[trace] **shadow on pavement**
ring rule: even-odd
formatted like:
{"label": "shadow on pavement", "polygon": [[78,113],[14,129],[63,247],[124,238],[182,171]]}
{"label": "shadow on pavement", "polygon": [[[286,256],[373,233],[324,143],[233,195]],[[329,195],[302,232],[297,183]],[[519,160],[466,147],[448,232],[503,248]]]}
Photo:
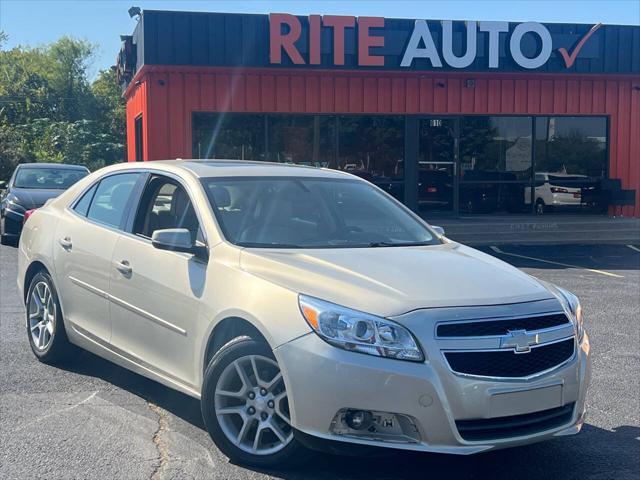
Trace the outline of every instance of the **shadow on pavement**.
{"label": "shadow on pavement", "polygon": [[[313,456],[302,468],[287,470],[251,470],[278,478],[293,480],[313,478],[324,479],[392,479],[451,478],[475,479],[479,478],[508,479],[548,478],[565,479],[580,478],[625,479],[637,479],[637,473],[640,469],[640,427],[624,425],[608,431],[587,423],[579,435],[554,439],[543,443],[467,456],[457,456],[385,450],[381,450],[381,454],[364,456],[338,456],[320,453]],[[79,362],[62,367],[68,371],[99,378],[157,405],[195,427],[204,430],[199,401],[127,370],[84,351]]]}
{"label": "shadow on pavement", "polygon": [[[640,252],[636,251],[625,245],[549,245],[539,246],[505,245],[497,248],[504,253],[497,252],[488,247],[477,247],[482,251],[498,258],[518,268],[552,269],[557,270],[574,268],[581,269],[592,269],[610,271],[640,270]],[[564,266],[559,264],[566,264],[572,266]],[[559,262],[557,263],[545,263],[547,262]]]}

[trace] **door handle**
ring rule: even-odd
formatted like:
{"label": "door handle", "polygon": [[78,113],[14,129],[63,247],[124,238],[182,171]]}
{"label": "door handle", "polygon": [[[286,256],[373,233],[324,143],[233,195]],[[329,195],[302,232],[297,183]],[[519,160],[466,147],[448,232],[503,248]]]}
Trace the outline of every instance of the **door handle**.
{"label": "door handle", "polygon": [[121,273],[124,275],[130,275],[132,271],[132,267],[130,265],[129,261],[125,260],[116,263],[116,269]]}
{"label": "door handle", "polygon": [[59,243],[63,249],[64,249],[67,251],[71,250],[72,246],[72,242],[70,238],[69,237],[65,237],[60,239],[59,238]]}

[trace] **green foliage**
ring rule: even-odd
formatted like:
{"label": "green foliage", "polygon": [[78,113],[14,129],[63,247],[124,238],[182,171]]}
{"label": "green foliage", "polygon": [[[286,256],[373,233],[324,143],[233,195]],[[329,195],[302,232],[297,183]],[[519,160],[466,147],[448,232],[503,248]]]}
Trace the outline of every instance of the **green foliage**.
{"label": "green foliage", "polygon": [[6,180],[18,163],[40,161],[44,162],[81,163],[93,169],[124,160],[125,122],[124,104],[113,70],[101,71],[92,83],[88,78],[88,73],[96,48],[92,43],[64,36],[51,45],[35,48],[16,47],[5,51],[6,35],[0,31],[0,179]]}

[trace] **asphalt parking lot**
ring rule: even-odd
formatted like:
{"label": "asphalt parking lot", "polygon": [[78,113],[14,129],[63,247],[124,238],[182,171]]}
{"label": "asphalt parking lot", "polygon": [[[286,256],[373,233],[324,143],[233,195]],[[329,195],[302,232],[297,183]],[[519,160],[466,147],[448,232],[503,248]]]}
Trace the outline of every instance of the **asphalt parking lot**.
{"label": "asphalt parking lot", "polygon": [[483,249],[531,273],[575,292],[582,300],[593,351],[593,377],[589,397],[587,422],[580,435],[524,447],[464,457],[399,452],[376,457],[343,457],[318,454],[300,470],[260,472],[231,464],[215,447],[203,427],[199,402],[84,352],[77,363],[59,369],[38,363],[29,348],[24,327],[24,308],[16,292],[16,249],[0,246],[0,479],[33,478],[187,479],[192,478],[238,479],[269,478],[298,479],[367,479],[474,478],[637,479],[640,473],[640,249],[613,245],[609,246],[550,246],[538,247],[506,246]]}

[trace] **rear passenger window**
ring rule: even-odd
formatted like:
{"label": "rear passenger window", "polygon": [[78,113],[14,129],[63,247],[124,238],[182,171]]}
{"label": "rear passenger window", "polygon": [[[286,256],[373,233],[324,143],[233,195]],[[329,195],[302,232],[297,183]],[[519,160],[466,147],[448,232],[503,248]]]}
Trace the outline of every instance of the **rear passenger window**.
{"label": "rear passenger window", "polygon": [[98,184],[94,184],[81,198],[76,204],[73,209],[79,214],[83,216],[87,215],[89,208]]}
{"label": "rear passenger window", "polygon": [[139,177],[140,173],[131,173],[127,174],[119,174],[110,176],[102,180],[97,187],[88,211],[87,218],[91,219],[100,223],[117,228],[121,227],[125,216],[127,204],[136,182]]}

